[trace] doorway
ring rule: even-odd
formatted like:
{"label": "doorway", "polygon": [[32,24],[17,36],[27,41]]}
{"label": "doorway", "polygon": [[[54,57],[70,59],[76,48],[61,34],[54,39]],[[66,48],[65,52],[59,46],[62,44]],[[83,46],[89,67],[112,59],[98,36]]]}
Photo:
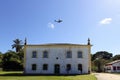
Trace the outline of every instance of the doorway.
{"label": "doorway", "polygon": [[59,64],[55,64],[54,67],[54,72],[55,74],[59,74],[60,72],[60,65]]}

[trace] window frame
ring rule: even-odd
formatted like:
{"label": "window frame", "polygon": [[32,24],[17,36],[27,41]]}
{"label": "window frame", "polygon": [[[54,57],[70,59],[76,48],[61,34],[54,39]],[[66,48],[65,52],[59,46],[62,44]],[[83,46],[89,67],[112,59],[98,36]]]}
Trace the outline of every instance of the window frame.
{"label": "window frame", "polygon": [[120,70],[120,66],[117,66],[117,70]]}
{"label": "window frame", "polygon": [[37,58],[37,51],[32,51],[32,58]]}
{"label": "window frame", "polygon": [[66,58],[72,58],[72,51],[67,51],[66,54]]}
{"label": "window frame", "polygon": [[48,70],[48,64],[43,64],[43,70]]}
{"label": "window frame", "polygon": [[67,64],[66,66],[66,70],[69,71],[71,70],[71,64]]}
{"label": "window frame", "polygon": [[117,69],[117,67],[115,66],[113,66],[113,70],[116,71]]}
{"label": "window frame", "polygon": [[83,52],[82,51],[78,51],[77,54],[77,58],[83,58]]}
{"label": "window frame", "polygon": [[44,50],[46,51],[43,51],[43,58],[48,58],[48,51]]}
{"label": "window frame", "polygon": [[32,64],[32,71],[36,71],[37,69],[37,64]]}
{"label": "window frame", "polygon": [[78,70],[82,71],[83,65],[82,64],[78,64]]}

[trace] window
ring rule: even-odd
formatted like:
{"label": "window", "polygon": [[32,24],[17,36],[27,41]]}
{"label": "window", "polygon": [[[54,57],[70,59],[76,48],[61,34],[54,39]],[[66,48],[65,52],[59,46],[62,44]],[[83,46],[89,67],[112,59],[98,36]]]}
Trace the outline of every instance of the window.
{"label": "window", "polygon": [[83,56],[81,51],[78,51],[78,55],[77,56],[78,58],[82,58]]}
{"label": "window", "polygon": [[78,70],[82,71],[82,64],[78,64]]}
{"label": "window", "polygon": [[36,64],[32,64],[32,70],[36,70],[37,68]]}
{"label": "window", "polygon": [[120,70],[120,66],[117,66],[117,70]]}
{"label": "window", "polygon": [[113,70],[116,70],[116,66],[113,66]]}
{"label": "window", "polygon": [[34,51],[32,53],[32,58],[37,58],[37,53],[38,52]]}
{"label": "window", "polygon": [[43,70],[48,70],[48,64],[43,64]]}
{"label": "window", "polygon": [[48,53],[49,52],[45,51],[43,53],[43,58],[48,58]]}
{"label": "window", "polygon": [[67,51],[66,58],[72,58],[72,52],[71,51]]}
{"label": "window", "polygon": [[66,66],[66,70],[69,71],[71,70],[71,64],[67,64]]}

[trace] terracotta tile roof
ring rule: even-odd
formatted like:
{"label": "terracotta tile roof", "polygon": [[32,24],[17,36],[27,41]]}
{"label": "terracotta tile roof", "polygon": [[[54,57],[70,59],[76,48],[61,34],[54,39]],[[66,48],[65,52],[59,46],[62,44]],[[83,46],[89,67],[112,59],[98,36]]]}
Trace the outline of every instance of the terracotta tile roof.
{"label": "terracotta tile roof", "polygon": [[120,62],[120,60],[117,60],[113,61],[109,63],[106,64],[109,65],[110,65]]}

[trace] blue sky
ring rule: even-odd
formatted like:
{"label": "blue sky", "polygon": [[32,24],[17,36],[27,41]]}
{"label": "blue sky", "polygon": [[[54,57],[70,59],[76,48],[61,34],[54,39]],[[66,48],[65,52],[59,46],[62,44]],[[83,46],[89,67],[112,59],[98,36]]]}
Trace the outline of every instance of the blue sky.
{"label": "blue sky", "polygon": [[[11,46],[13,43],[12,41],[17,38],[24,40],[25,37],[27,37],[28,44],[34,44],[53,43],[68,43],[87,44],[87,39],[90,38],[93,45],[92,49],[92,53],[94,53],[98,51],[106,51],[110,52],[114,54],[119,54],[120,52],[120,4],[120,0],[0,0],[0,38],[1,36],[0,42],[1,46],[0,47],[0,51],[4,53],[8,50],[11,50]],[[61,19],[64,21],[61,23],[57,23],[53,21],[57,19]]]}

